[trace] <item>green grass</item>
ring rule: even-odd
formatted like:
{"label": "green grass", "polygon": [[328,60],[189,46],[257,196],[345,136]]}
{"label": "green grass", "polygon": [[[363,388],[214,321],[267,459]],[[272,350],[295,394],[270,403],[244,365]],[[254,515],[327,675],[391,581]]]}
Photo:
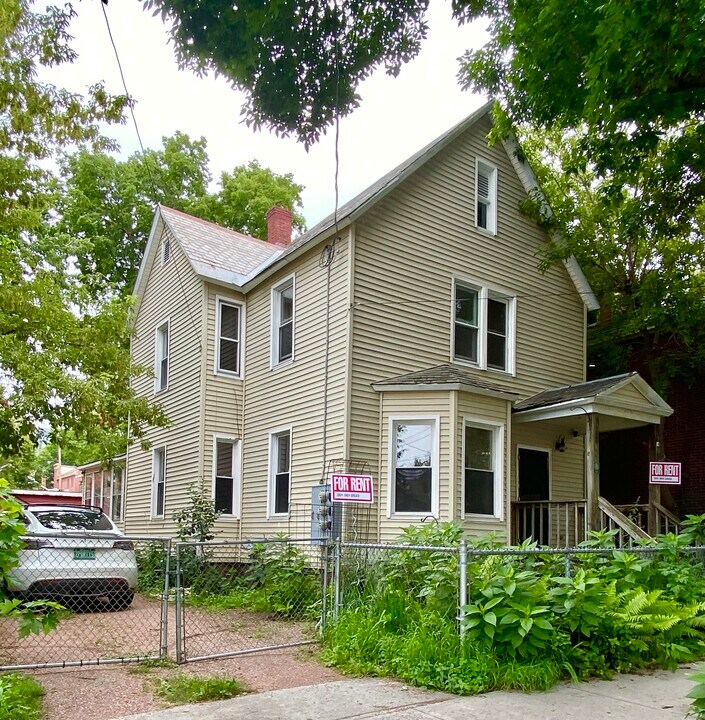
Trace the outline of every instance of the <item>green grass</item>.
{"label": "green grass", "polygon": [[172,704],[185,704],[227,699],[247,692],[247,688],[242,683],[235,679],[218,677],[202,677],[179,674],[171,677],[158,679],[155,683],[155,692],[160,698]]}
{"label": "green grass", "polygon": [[171,668],[176,667],[176,663],[172,660],[168,658],[159,658],[155,659],[147,659],[131,665],[127,669],[128,673],[136,675],[143,674],[149,674],[154,668]]}
{"label": "green grass", "polygon": [[41,685],[30,676],[13,673],[0,676],[0,720],[40,720],[43,715],[42,710],[44,691]]}

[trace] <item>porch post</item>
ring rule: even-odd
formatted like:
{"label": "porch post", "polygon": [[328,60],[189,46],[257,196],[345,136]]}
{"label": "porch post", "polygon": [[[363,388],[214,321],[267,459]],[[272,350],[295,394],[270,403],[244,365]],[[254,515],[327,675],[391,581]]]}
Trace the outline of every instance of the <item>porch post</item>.
{"label": "porch post", "polygon": [[[661,504],[661,485],[649,484],[648,534],[653,537],[659,533],[658,520],[658,514],[655,503]],[[649,445],[649,461],[657,461],[665,459],[665,451],[663,443],[663,427],[664,421],[661,417],[659,424],[655,424],[651,426],[652,430]]]}
{"label": "porch post", "polygon": [[599,524],[599,424],[599,419],[594,413],[588,413],[586,420],[585,449],[585,467],[587,514],[587,530],[599,530]]}

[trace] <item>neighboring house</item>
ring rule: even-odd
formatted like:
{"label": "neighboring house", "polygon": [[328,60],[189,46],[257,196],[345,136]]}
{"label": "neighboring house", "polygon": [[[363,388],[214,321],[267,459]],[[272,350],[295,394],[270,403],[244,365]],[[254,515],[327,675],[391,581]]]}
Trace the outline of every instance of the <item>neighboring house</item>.
{"label": "neighboring house", "polygon": [[157,210],[137,281],[132,357],[137,364],[154,367],[154,376],[136,379],[134,390],[163,406],[172,424],[147,431],[151,449],[128,448],[124,529],[129,533],[174,533],[173,512],[186,506],[188,487],[203,478],[222,513],[216,529],[220,537],[250,538],[282,531],[311,532],[311,507],[331,469],[368,469],[374,477],[375,504],[367,513],[347,507],[343,528],[355,536],[363,516],[367,539],[393,540],[404,526],[431,518],[460,520],[472,536],[493,531],[509,541],[531,535],[545,542],[569,545],[583,538],[585,528],[623,517],[599,496],[609,497],[611,488],[599,487],[599,433],[641,426],[657,426],[671,410],[637,374],[585,383],[586,315],[598,303],[574,259],[539,272],[537,255],[547,234],[518,209],[536,182],[511,141],[487,146],[491,117],[487,106],[466,119],[338,210],[337,225],[331,216],[291,243],[291,215],[278,207],[269,212],[269,241],[254,239],[162,206]]}
{"label": "neighboring house", "polygon": [[124,519],[124,472],[126,455],[113,458],[108,468],[101,462],[89,463],[78,468],[81,474],[81,491],[84,504],[99,507],[116,523],[122,523]]}
{"label": "neighboring house", "polygon": [[18,501],[25,505],[47,504],[80,505],[82,502],[82,497],[80,492],[75,492],[67,490],[59,490],[52,488],[30,489],[17,488],[10,491]]}
{"label": "neighboring house", "polygon": [[78,467],[74,466],[55,463],[53,470],[53,480],[52,487],[56,490],[72,492],[77,493],[81,493],[82,472]]}

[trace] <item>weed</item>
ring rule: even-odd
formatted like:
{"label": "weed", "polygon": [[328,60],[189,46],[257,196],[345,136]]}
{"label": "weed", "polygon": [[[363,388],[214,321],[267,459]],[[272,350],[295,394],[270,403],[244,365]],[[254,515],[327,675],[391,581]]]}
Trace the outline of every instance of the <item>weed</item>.
{"label": "weed", "polygon": [[185,704],[228,699],[247,692],[247,688],[242,683],[235,679],[214,676],[208,677],[191,676],[183,674],[179,674],[168,678],[156,679],[154,687],[156,694],[161,698],[171,704]]}
{"label": "weed", "polygon": [[44,691],[41,685],[32,677],[15,673],[0,675],[0,720],[39,720],[42,716],[42,707]]}

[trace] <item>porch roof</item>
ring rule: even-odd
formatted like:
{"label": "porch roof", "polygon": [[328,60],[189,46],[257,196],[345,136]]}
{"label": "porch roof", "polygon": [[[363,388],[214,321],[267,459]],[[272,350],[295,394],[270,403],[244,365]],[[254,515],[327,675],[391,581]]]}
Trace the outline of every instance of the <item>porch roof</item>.
{"label": "porch roof", "polygon": [[591,414],[597,414],[612,417],[619,426],[650,424],[658,424],[661,418],[670,416],[674,411],[636,372],[632,372],[577,384],[548,389],[515,404],[513,410],[516,422],[525,422],[563,418]]}
{"label": "porch roof", "polygon": [[498,385],[477,378],[470,372],[449,364],[445,364],[389,378],[372,384],[373,389],[377,391],[408,391],[431,390],[461,390],[513,400],[518,398],[519,394]]}

